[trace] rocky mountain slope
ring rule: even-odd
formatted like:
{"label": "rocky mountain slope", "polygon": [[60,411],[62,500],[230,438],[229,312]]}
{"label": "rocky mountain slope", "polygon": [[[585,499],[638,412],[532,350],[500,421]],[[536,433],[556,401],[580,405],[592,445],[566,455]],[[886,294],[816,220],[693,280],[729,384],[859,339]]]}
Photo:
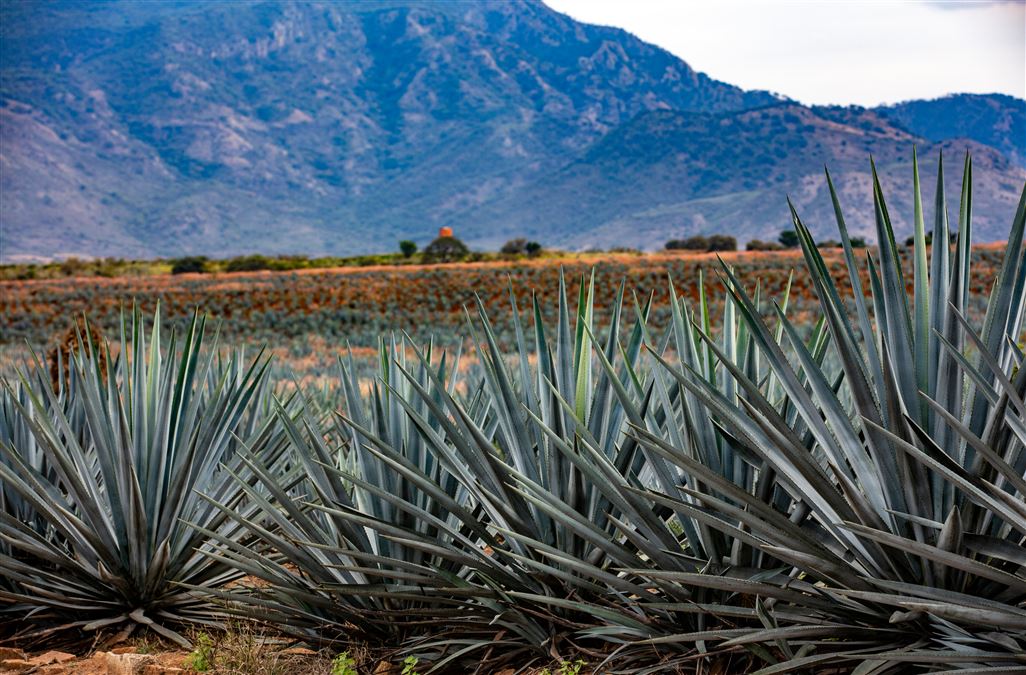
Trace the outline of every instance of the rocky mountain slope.
{"label": "rocky mountain slope", "polygon": [[671,234],[716,230],[770,236],[786,216],[783,192],[819,194],[812,186],[823,162],[830,162],[842,184],[864,185],[869,152],[900,164],[917,141],[925,155],[937,141],[959,152],[971,144],[987,186],[975,201],[984,236],[992,219],[999,237],[1010,216],[1007,205],[1022,184],[1021,108],[1012,100],[1008,134],[1001,116],[981,136],[977,122],[952,123],[965,105],[927,113],[911,105],[881,112],[807,109],[765,92],[742,90],[697,73],[681,60],[620,30],[580,24],[536,1],[232,2],[181,0],[151,3],[58,1],[43,3],[18,2],[0,4],[0,259],[84,255],[155,256],[289,252],[343,254],[392,249],[399,237],[427,241],[439,225],[452,225],[469,243],[484,246],[529,233],[546,244],[580,248],[613,243],[653,247]]}
{"label": "rocky mountain slope", "polygon": [[931,100],[911,101],[876,109],[880,114],[915,134],[934,141],[956,138],[967,138],[998,149],[1021,167],[1026,167],[1026,101],[1009,96],[996,94],[988,95],[958,94]]}
{"label": "rocky mountain slope", "polygon": [[[931,142],[893,126],[877,112],[857,109],[811,108],[789,103],[723,115],[656,111],[641,115],[607,135],[578,159],[516,193],[465,218],[473,238],[501,244],[493,232],[517,230],[536,238],[547,238],[556,245],[572,247],[583,232],[596,247],[627,246],[658,249],[667,239],[697,234],[729,233],[742,241],[754,238],[775,239],[780,230],[791,227],[785,197],[791,197],[804,221],[822,238],[836,238],[835,218],[823,170],[828,166],[845,209],[846,225],[854,232],[875,239],[869,155],[876,161],[894,225],[902,233],[911,231],[912,147],[917,146],[924,178],[924,195],[931,220],[937,158],[943,153],[950,218],[956,218],[964,153],[971,152],[974,168],[974,228],[983,240],[1003,238],[1007,233],[1026,172],[992,147],[965,138]],[[557,234],[548,227],[551,221],[566,225]],[[532,204],[531,212],[519,212],[516,204]]]}

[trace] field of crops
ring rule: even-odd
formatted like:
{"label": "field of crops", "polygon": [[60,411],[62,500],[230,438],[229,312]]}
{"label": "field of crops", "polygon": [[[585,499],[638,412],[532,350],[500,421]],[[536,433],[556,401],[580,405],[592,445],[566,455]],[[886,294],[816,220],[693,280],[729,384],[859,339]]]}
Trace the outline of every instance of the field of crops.
{"label": "field of crops", "polygon": [[[158,303],[165,327],[183,329],[197,308],[209,313],[227,343],[269,347],[277,356],[277,367],[294,371],[304,381],[334,370],[335,356],[349,345],[359,357],[377,349],[379,336],[404,331],[421,342],[431,338],[447,346],[467,336],[465,308],[473,309],[478,296],[495,320],[500,341],[508,345],[511,325],[507,318],[511,287],[521,311],[530,310],[532,297],[537,293],[545,320],[555,319],[557,279],[562,268],[574,294],[581,278],[594,272],[597,299],[601,307],[610,302],[623,281],[629,304],[634,294],[641,303],[653,296],[651,323],[657,330],[666,326],[669,314],[668,280],[672,280],[679,295],[697,303],[700,279],[704,278],[714,318],[722,312],[723,289],[717,255],[689,253],[637,254],[603,253],[531,260],[422,266],[391,266],[274,272],[105,277],[0,282],[0,373],[10,375],[16,365],[29,359],[28,345],[41,352],[49,350],[83,313],[114,340],[121,313],[136,302],[144,314],[152,314]],[[758,284],[762,297],[780,302],[792,274],[790,312],[800,326],[810,324],[816,305],[800,252],[796,251],[723,253],[722,258],[753,292]],[[972,267],[972,316],[978,316],[1004,249],[1000,245],[976,247]],[[823,249],[823,256],[837,284],[846,289],[847,273],[841,249]],[[907,269],[910,249],[901,249]],[[630,305],[623,321],[634,319]],[[600,325],[609,318],[597,316]]]}

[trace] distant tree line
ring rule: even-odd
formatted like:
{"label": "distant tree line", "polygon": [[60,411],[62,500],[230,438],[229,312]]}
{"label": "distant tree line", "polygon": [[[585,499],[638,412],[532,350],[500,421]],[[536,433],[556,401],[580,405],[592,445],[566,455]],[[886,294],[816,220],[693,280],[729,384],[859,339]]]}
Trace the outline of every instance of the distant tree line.
{"label": "distant tree line", "polygon": [[[409,240],[398,241],[399,254],[368,255],[342,258],[310,258],[298,255],[270,256],[256,254],[240,256],[224,260],[212,260],[206,256],[186,256],[170,260],[172,274],[227,272],[286,271],[299,269],[341,266],[361,266],[379,264],[394,264],[403,260],[415,263],[434,264],[494,259],[497,254],[478,253],[472,251],[459,239],[450,235],[444,235],[436,238],[421,250],[416,242]],[[508,240],[501,248],[498,255],[504,258],[517,257],[537,257],[545,251],[540,243],[522,238]]]}
{"label": "distant tree line", "polygon": [[[781,231],[776,242],[754,239],[747,241],[746,250],[751,251],[776,251],[800,248],[800,243],[797,234],[794,230],[787,229]],[[841,248],[842,242],[833,239],[817,242],[817,248]],[[852,248],[866,248],[866,242],[863,237],[851,237],[850,241]]]}
{"label": "distant tree line", "polygon": [[[0,278],[22,280],[79,276],[104,276],[146,275],[166,273],[169,264],[171,274],[231,272],[282,271],[336,267],[356,267],[374,265],[400,264],[404,261],[429,264],[538,257],[545,252],[540,243],[520,237],[508,240],[496,253],[473,252],[458,238],[444,233],[421,250],[413,240],[398,241],[398,253],[339,257],[309,257],[301,255],[268,256],[257,254],[214,260],[202,255],[185,256],[168,260],[130,260],[111,258],[85,260],[73,257],[54,263],[24,263],[0,266]],[[720,234],[712,234],[673,239],[666,242],[664,248],[669,251],[681,250],[703,252],[734,251],[738,249],[736,237]],[[747,251],[776,251],[799,248],[799,240],[793,229],[780,231],[777,241],[749,240],[746,245]],[[839,248],[841,243],[833,239],[817,242],[818,248]],[[612,248],[607,252],[642,254],[638,249],[620,246]],[[865,237],[850,237],[852,248],[865,248],[867,244]],[[902,240],[906,247],[914,247],[914,236]],[[925,234],[926,246],[932,246],[932,231]],[[957,234],[951,233],[950,243],[955,244]]]}
{"label": "distant tree line", "polygon": [[666,250],[684,250],[708,252],[723,251],[733,251],[737,250],[737,242],[735,237],[726,235],[715,234],[708,236],[698,235],[682,239],[673,239],[666,242],[665,247]]}

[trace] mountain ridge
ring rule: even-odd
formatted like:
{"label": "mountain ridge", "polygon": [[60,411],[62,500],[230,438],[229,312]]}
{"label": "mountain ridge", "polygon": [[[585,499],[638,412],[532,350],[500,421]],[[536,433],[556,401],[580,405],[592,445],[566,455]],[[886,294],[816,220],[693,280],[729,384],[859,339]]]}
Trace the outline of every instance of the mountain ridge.
{"label": "mountain ridge", "polygon": [[[831,125],[851,116],[878,154],[897,155],[897,146],[951,144],[952,138],[931,138],[950,128],[973,135],[982,162],[996,169],[977,201],[984,234],[1000,217],[1011,183],[1022,180],[1016,143],[1001,136],[1001,124],[1018,124],[1017,101],[967,99],[954,104],[974,109],[973,124],[943,126],[939,121],[951,116],[950,103],[898,106],[884,110],[808,108],[768,92],[742,90],[695,71],[682,60],[619,29],[578,23],[538,2],[439,3],[388,1],[347,5],[328,3],[200,3],[192,0],[142,5],[115,1],[89,5],[62,0],[41,6],[7,2],[0,13],[0,170],[0,260],[67,255],[152,257],[191,254],[289,253],[340,254],[390,250],[400,238],[426,242],[440,225],[451,225],[472,245],[487,246],[524,233],[524,222],[534,223],[544,244],[584,248],[632,237],[630,186],[650,196],[653,209],[683,188],[697,190],[679,203],[749,191],[796,189],[779,176],[805,178],[819,168],[800,155],[801,129],[791,129],[776,139],[742,124],[731,132],[708,121],[785,105],[807,111],[824,144]],[[659,147],[643,137],[646,115],[670,110],[705,125],[705,136],[685,135],[689,148]],[[641,220],[653,226],[642,246],[655,248],[659,234],[732,225],[714,210],[697,210],[704,223]],[[597,171],[620,172],[617,180],[574,185],[575,194],[548,191],[584,162]],[[706,175],[691,182],[667,180],[666,152],[687,155]],[[737,153],[720,150],[718,166],[706,166],[696,148],[720,146],[720,136],[745,139]],[[647,148],[624,167],[602,152],[627,152]],[[758,234],[770,238],[779,228],[775,219]],[[708,183],[724,188],[716,194],[698,189]],[[615,141],[627,133],[635,135],[629,147]],[[619,194],[620,205],[597,207]]]}
{"label": "mountain ridge", "polygon": [[[790,225],[786,197],[790,197],[807,225],[822,239],[836,237],[835,220],[823,169],[829,167],[845,210],[847,226],[853,234],[875,239],[869,156],[874,154],[895,226],[901,234],[911,230],[912,148],[918,145],[923,176],[933,175],[939,153],[946,156],[946,191],[958,196],[963,151],[971,151],[974,159],[974,229],[995,240],[1005,236],[1026,172],[996,150],[972,140],[958,139],[932,143],[889,125],[877,112],[863,109],[847,109],[844,124],[837,119],[837,110],[808,108],[791,102],[757,109],[717,115],[656,111],[642,114],[605,137],[581,159],[538,181],[513,201],[544,205],[534,220],[516,219],[504,224],[502,214],[513,210],[500,202],[484,219],[510,227],[518,221],[528,237],[545,233],[547,218],[581,227],[587,220],[600,223],[589,231],[596,246],[660,247],[665,240],[699,234],[729,233],[742,241],[753,238],[773,238]],[[586,214],[557,198],[560,194],[579,194],[587,188],[598,197]],[[754,151],[764,153],[750,170],[732,171],[738,154]],[[924,179],[924,197],[933,191],[933,182]],[[572,234],[554,244],[566,246],[573,244]],[[793,153],[801,153],[803,162],[789,161]],[[626,184],[619,178],[625,174],[634,178]],[[474,231],[473,236],[488,240],[486,234]]]}

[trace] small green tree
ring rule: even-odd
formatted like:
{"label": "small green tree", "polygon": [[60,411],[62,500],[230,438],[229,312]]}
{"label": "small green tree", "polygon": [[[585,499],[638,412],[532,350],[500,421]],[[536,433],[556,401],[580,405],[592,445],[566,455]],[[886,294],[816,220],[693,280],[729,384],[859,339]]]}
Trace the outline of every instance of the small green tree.
{"label": "small green tree", "polygon": [[536,257],[542,253],[543,249],[542,245],[538,242],[534,241],[528,241],[525,246],[525,251],[529,257]]}
{"label": "small green tree", "polygon": [[781,232],[778,238],[779,243],[785,248],[797,248],[799,244],[797,233],[793,230],[788,229]]}
{"label": "small green tree", "polygon": [[867,244],[864,237],[852,237],[850,240],[851,248],[866,248]]}
{"label": "small green tree", "polygon": [[418,248],[417,244],[413,241],[409,240],[401,240],[399,243],[399,247],[400,251],[405,258],[410,258],[417,252]]}

